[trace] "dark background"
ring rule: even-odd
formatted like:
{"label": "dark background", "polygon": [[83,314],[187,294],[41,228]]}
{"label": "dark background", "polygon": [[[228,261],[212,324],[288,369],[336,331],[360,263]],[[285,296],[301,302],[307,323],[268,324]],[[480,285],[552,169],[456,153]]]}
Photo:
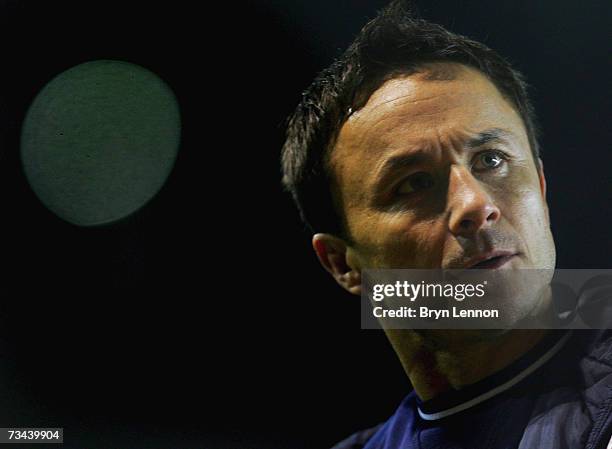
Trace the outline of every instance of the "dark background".
{"label": "dark background", "polygon": [[[385,1],[237,1],[225,3],[87,1],[5,1],[0,2],[2,110],[4,130],[0,166],[2,225],[1,325],[3,386],[0,426],[64,426],[66,447],[185,448],[325,448],[358,429],[374,425],[391,414],[411,387],[380,332],[359,330],[359,299],[347,296],[319,267],[290,199],[281,189],[278,161],[285,120],[316,73],[330,63]],[[430,1],[416,1],[420,15],[488,44],[515,63],[529,78],[543,131],[542,145],[560,268],[610,268],[610,206],[612,199],[610,104],[612,6],[609,1]],[[41,205],[28,186],[20,167],[18,138],[21,120],[36,93],[55,75],[79,63],[96,59],[118,59],[140,64],[161,76],[176,91],[183,117],[183,140],[175,169],[161,193],[139,213],[115,225],[93,229],[79,228],[61,221]]]}

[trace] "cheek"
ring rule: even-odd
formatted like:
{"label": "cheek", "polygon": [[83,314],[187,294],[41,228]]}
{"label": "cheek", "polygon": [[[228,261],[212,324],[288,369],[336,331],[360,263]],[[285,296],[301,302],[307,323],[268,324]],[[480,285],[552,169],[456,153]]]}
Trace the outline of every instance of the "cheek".
{"label": "cheek", "polygon": [[508,189],[503,193],[504,201],[508,210],[506,216],[511,220],[526,226],[535,226],[536,229],[530,229],[530,233],[548,226],[545,200],[542,195],[537,177],[531,176],[525,176],[514,183],[514,188]]}
{"label": "cheek", "polygon": [[380,214],[363,216],[362,226],[353,228],[353,236],[356,242],[359,242],[360,252],[366,257],[368,266],[380,268],[431,268],[439,265],[442,255],[444,232],[440,232],[440,224],[432,220],[414,220],[404,212],[394,214]]}
{"label": "cheek", "polygon": [[525,233],[524,235],[532,241],[532,243],[537,245],[544,236],[550,232],[550,226],[545,201],[538,192],[531,192],[525,194],[524,200],[520,208],[519,216],[521,219]]}
{"label": "cheek", "polygon": [[413,250],[409,263],[402,265],[406,268],[417,268],[428,269],[440,267],[443,256],[445,241],[445,237],[447,234],[447,229],[443,220],[431,220],[422,220],[411,226],[406,226],[402,228],[403,233],[402,237],[406,244],[405,246],[412,246]]}
{"label": "cheek", "polygon": [[534,167],[527,163],[522,163],[513,167],[508,178],[505,179],[493,188],[493,194],[502,214],[508,221],[519,224],[536,221],[540,226],[545,223],[540,223],[541,217],[546,217],[545,202],[540,189],[539,179],[536,171]]}
{"label": "cheek", "polygon": [[512,228],[522,241],[525,250],[535,267],[550,267],[554,262],[554,247],[545,200],[544,200],[538,187],[526,188],[517,190],[507,199],[505,215]]}
{"label": "cheek", "polygon": [[529,221],[533,215],[540,216],[543,209],[543,202],[539,192],[529,189],[531,190],[524,189],[518,191],[510,197],[508,202],[510,206],[511,213],[510,216],[515,217],[522,221]]}

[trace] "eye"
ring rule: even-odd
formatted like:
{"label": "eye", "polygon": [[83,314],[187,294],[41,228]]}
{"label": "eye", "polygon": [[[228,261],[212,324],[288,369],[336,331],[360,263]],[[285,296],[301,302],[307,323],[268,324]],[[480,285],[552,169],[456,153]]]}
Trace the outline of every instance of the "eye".
{"label": "eye", "polygon": [[434,180],[432,176],[428,173],[424,172],[418,172],[409,176],[403,180],[397,189],[395,193],[402,194],[409,194],[431,188],[434,184]]}
{"label": "eye", "polygon": [[489,150],[481,152],[477,155],[473,167],[476,171],[480,171],[493,170],[499,168],[506,160],[505,156],[502,152],[495,150]]}

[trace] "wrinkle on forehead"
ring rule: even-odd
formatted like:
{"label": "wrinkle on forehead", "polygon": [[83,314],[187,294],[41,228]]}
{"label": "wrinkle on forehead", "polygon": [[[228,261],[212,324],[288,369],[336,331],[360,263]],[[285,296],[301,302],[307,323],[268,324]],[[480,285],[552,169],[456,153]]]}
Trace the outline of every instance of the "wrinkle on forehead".
{"label": "wrinkle on forehead", "polygon": [[[359,112],[364,108],[372,107],[375,108],[386,105],[384,103],[399,101],[403,96],[411,97],[414,102],[424,101],[437,98],[436,96],[432,96],[419,98],[414,98],[416,83],[420,81],[451,81],[462,76],[462,72],[473,72],[475,70],[458,63],[438,62],[423,63],[417,70],[404,73],[398,73],[385,81],[372,93],[363,107],[353,113],[349,119],[355,120],[359,120]],[[401,87],[406,91],[406,95],[401,95],[397,96],[392,90],[388,92],[387,87],[395,88],[396,85]]]}
{"label": "wrinkle on forehead", "polygon": [[394,110],[406,104],[416,104],[425,102],[438,101],[441,95],[434,95],[420,96],[421,93],[417,86],[416,80],[412,77],[392,79],[386,82],[376,91],[372,95],[364,107],[352,114],[346,122],[348,124],[355,124],[366,119],[373,113],[385,114],[388,110]]}
{"label": "wrinkle on forehead", "polygon": [[412,137],[424,136],[430,132],[439,133],[443,127],[456,126],[463,130],[476,132],[481,130],[468,130],[461,127],[477,115],[490,116],[510,114],[518,120],[517,124],[521,125],[522,121],[512,106],[487,77],[475,69],[456,64],[453,79],[446,78],[433,78],[425,73],[406,75],[388,80],[377,90],[371,96],[364,106],[350,116],[343,126],[336,142],[338,147],[362,148],[372,152],[374,143],[378,145],[383,144],[386,137],[393,137],[396,132],[406,133]]}

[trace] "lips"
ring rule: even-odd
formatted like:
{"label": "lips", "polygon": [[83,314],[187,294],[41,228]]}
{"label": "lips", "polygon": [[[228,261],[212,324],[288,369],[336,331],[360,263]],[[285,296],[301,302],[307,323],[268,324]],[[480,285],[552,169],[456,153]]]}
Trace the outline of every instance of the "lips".
{"label": "lips", "polygon": [[517,255],[517,253],[509,251],[492,251],[475,257],[468,261],[465,268],[472,269],[494,269],[502,267],[504,265]]}

